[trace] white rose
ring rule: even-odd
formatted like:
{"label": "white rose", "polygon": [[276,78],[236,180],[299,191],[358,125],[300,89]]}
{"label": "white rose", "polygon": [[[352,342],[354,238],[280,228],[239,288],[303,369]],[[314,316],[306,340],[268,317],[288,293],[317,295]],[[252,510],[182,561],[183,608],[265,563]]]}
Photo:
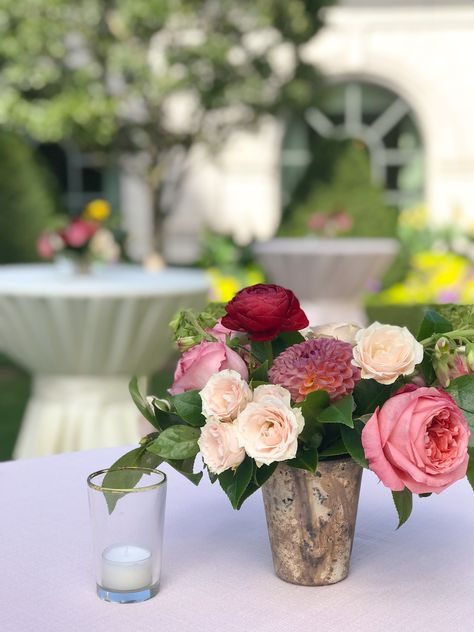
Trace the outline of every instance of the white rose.
{"label": "white rose", "polygon": [[250,387],[237,371],[229,369],[225,369],[211,376],[205,386],[200,392],[203,413],[206,418],[214,417],[223,422],[233,421],[238,415],[252,399],[252,393]]}
{"label": "white rose", "polygon": [[360,329],[356,335],[356,345],[353,350],[353,363],[361,369],[361,377],[365,379],[373,379],[382,384],[392,384],[400,375],[409,375],[413,373],[416,365],[423,360],[423,347],[405,327],[386,325],[376,322],[365,329]]}
{"label": "white rose", "polygon": [[284,461],[295,457],[298,445],[297,439],[304,426],[304,418],[299,408],[290,409],[280,398],[268,396],[260,402],[251,402],[238,417],[236,421],[240,445],[245,449],[246,453],[256,461],[257,465],[270,464],[276,461]]}
{"label": "white rose", "polygon": [[268,397],[275,397],[279,399],[284,402],[287,407],[291,407],[291,396],[289,391],[283,387],[279,385],[267,384],[258,386],[254,391],[253,396],[253,401],[259,403],[263,401]]}
{"label": "white rose", "polygon": [[321,337],[331,337],[341,341],[346,342],[354,346],[355,342],[355,337],[360,328],[359,326],[351,323],[330,323],[315,327],[311,327],[312,337],[316,338]]}
{"label": "white rose", "polygon": [[214,419],[210,419],[201,429],[201,434],[198,443],[204,462],[212,473],[219,474],[230,468],[236,468],[245,458],[245,450],[239,446],[237,430],[235,423],[222,423]]}

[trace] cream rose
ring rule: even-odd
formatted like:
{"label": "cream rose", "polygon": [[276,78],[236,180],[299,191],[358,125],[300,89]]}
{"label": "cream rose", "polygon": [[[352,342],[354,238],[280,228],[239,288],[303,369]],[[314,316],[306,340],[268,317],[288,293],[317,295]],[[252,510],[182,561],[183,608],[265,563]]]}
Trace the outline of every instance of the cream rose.
{"label": "cream rose", "polygon": [[298,445],[297,439],[304,426],[304,418],[299,408],[290,409],[279,397],[266,396],[261,402],[251,402],[238,417],[236,421],[240,446],[244,448],[247,454],[254,459],[259,467],[263,464],[270,464],[276,461],[284,461],[295,457]]}
{"label": "cream rose", "polygon": [[203,459],[210,472],[215,474],[219,474],[230,468],[235,468],[245,459],[245,450],[239,446],[237,429],[235,423],[222,423],[214,419],[210,419],[202,428],[200,437],[198,443]]}
{"label": "cream rose", "polygon": [[331,337],[341,341],[346,342],[354,346],[355,344],[355,337],[360,328],[359,326],[351,323],[329,323],[311,328],[311,337]]}
{"label": "cream rose", "polygon": [[238,372],[230,369],[226,369],[211,376],[204,387],[200,392],[203,413],[206,418],[214,417],[223,422],[233,421],[238,415],[252,399],[252,392],[246,381],[244,381]]}
{"label": "cream rose", "polygon": [[269,384],[259,385],[254,391],[253,396],[253,401],[259,403],[263,401],[268,397],[275,397],[281,400],[289,408],[291,404],[291,396],[289,391],[285,388],[279,385]]}
{"label": "cream rose", "polygon": [[423,347],[405,327],[386,325],[376,322],[365,329],[360,329],[356,335],[356,345],[353,350],[353,363],[361,369],[361,378],[366,379],[373,379],[382,384],[392,384],[400,375],[409,375],[413,373],[416,365],[423,360]]}

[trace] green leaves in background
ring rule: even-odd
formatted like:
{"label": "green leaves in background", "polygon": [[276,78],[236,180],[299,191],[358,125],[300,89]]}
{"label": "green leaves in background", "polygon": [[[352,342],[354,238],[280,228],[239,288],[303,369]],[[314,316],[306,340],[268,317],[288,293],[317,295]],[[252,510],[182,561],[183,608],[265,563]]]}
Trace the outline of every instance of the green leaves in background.
{"label": "green leaves in background", "polygon": [[200,436],[200,430],[186,425],[177,425],[168,428],[161,432],[158,437],[149,444],[146,449],[151,452],[165,459],[178,460],[194,457],[199,451],[199,447],[197,442]]}
{"label": "green leaves in background", "polygon": [[410,515],[412,510],[412,493],[405,487],[403,491],[392,491],[392,495],[399,519],[399,523],[397,529],[399,528],[406,522]]}

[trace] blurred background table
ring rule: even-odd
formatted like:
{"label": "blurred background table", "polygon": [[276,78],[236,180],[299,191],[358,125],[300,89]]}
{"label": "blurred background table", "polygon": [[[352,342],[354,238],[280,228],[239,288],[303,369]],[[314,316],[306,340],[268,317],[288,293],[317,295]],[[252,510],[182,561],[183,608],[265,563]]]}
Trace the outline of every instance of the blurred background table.
{"label": "blurred background table", "polygon": [[0,350],[33,374],[32,396],[28,405],[14,452],[16,458],[98,447],[121,445],[136,442],[140,436],[138,415],[128,393],[128,383],[131,376],[148,377],[161,367],[172,351],[168,324],[175,312],[182,307],[200,308],[205,302],[208,290],[208,281],[201,271],[169,268],[156,273],[147,272],[139,266],[121,265],[94,269],[90,275],[79,276],[53,264],[3,266],[0,270]]}
{"label": "blurred background table", "polygon": [[159,595],[145,603],[123,606],[102,602],[96,596],[92,565],[92,549],[87,500],[86,475],[109,465],[126,450],[114,448],[0,464],[0,506],[5,508],[0,525],[0,593],[2,597],[2,632],[79,632],[138,631],[194,632],[198,630],[222,630],[226,632],[300,632],[310,630],[352,632],[471,632],[474,613],[474,602],[472,598],[474,543],[474,506],[471,489],[466,480],[456,484],[440,495],[425,499],[415,498],[412,518],[397,532],[397,519],[390,492],[369,471],[364,473],[349,577],[341,583],[324,587],[300,587],[283,582],[274,575],[261,495],[255,493],[237,513],[217,485],[212,486],[206,478],[198,488],[166,466],[168,488],[164,544],[164,571]]}

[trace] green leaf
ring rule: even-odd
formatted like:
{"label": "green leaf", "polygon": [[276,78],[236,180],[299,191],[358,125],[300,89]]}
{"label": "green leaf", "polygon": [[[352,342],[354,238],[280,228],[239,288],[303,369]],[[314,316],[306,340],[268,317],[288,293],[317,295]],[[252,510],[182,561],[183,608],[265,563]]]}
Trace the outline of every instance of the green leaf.
{"label": "green leaf", "polygon": [[250,457],[246,456],[243,462],[235,470],[229,469],[219,475],[219,483],[231,502],[233,509],[239,509],[239,503],[247,487],[252,480],[253,470],[255,466],[255,462]]}
{"label": "green leaf", "polygon": [[474,490],[474,447],[471,447],[468,449],[469,457],[467,472],[467,478],[473,490]]}
{"label": "green leaf", "polygon": [[197,473],[193,472],[193,469],[195,460],[195,456],[186,459],[176,460],[167,459],[166,462],[178,472],[184,476],[190,481],[197,486],[201,480],[203,475],[202,471]]}
{"label": "green leaf", "polygon": [[326,457],[346,455],[348,451],[347,450],[343,441],[341,437],[340,437],[323,449],[319,449],[319,457]]}
{"label": "green leaf", "polygon": [[429,497],[433,494],[431,492],[429,493],[423,493],[417,495],[421,498]]}
{"label": "green leaf", "polygon": [[200,429],[191,427],[186,425],[171,426],[165,430],[153,441],[148,445],[146,449],[151,452],[158,455],[164,459],[178,460],[193,457],[199,452],[199,447],[197,441],[200,435]]}
{"label": "green leaf", "polygon": [[262,486],[273,474],[278,464],[279,463],[275,462],[269,465],[263,465],[259,467],[255,466],[254,470],[253,481],[258,488]]}
{"label": "green leaf", "polygon": [[253,383],[257,382],[268,383],[268,360],[265,360],[262,364],[251,373],[250,378]]}
{"label": "green leaf", "polygon": [[272,342],[273,354],[275,358],[288,348],[294,345],[299,343],[304,342],[305,338],[301,333],[297,331],[291,332],[283,332],[278,335]]}
{"label": "green leaf", "polygon": [[303,444],[299,444],[297,453],[295,458],[291,459],[286,462],[288,466],[295,468],[302,469],[310,472],[315,474],[318,464],[318,449],[309,448]]}
{"label": "green leaf", "polygon": [[463,413],[470,427],[471,432],[470,445],[474,445],[474,374],[469,375],[464,375],[454,379],[445,390],[451,395]]}
{"label": "green leaf", "polygon": [[426,311],[426,312],[418,333],[417,338],[419,341],[424,340],[436,333],[444,333],[452,331],[452,324],[437,312],[430,309]]}
{"label": "green leaf", "polygon": [[194,427],[200,427],[205,425],[205,419],[202,413],[202,401],[198,390],[191,390],[171,397],[171,401],[174,406],[177,413],[184,421]]}
{"label": "green leaf", "polygon": [[403,491],[392,491],[392,495],[398,515],[399,519],[399,523],[397,529],[401,527],[407,520],[410,516],[412,509],[412,493],[405,487]]}
{"label": "green leaf", "polygon": [[360,465],[361,467],[368,468],[368,462],[365,456],[361,441],[361,435],[364,425],[361,421],[356,419],[354,422],[354,428],[352,429],[345,426],[341,426],[341,436],[347,451],[354,461]]}
{"label": "green leaf", "polygon": [[317,449],[321,444],[324,434],[324,430],[322,425],[318,420],[318,416],[321,411],[329,405],[329,397],[326,391],[314,391],[307,396],[301,405],[301,410],[305,421],[305,425],[303,430],[299,437],[300,439],[311,447]]}
{"label": "green leaf", "polygon": [[[147,452],[145,447],[141,447],[133,450],[120,457],[110,468],[137,467],[156,468],[163,460],[156,455]],[[131,470],[123,470],[121,471],[110,471],[103,479],[102,486],[114,489],[133,489],[141,479],[142,473]],[[107,503],[109,514],[113,512],[118,501],[127,494],[122,494],[114,492],[103,492]]]}
{"label": "green leaf", "polygon": [[132,398],[136,406],[140,412],[154,427],[158,427],[155,416],[153,412],[148,404],[146,400],[142,395],[139,389],[137,377],[133,377],[129,384],[129,391]]}
{"label": "green leaf", "polygon": [[354,405],[354,401],[352,395],[347,395],[319,413],[318,417],[318,421],[322,423],[335,423],[342,424],[351,428],[353,428],[353,421],[352,417]]}
{"label": "green leaf", "polygon": [[372,414],[376,408],[383,405],[403,384],[403,380],[398,380],[390,385],[382,385],[372,379],[361,379],[356,385],[353,395],[356,406],[354,413],[355,418],[367,414]]}

